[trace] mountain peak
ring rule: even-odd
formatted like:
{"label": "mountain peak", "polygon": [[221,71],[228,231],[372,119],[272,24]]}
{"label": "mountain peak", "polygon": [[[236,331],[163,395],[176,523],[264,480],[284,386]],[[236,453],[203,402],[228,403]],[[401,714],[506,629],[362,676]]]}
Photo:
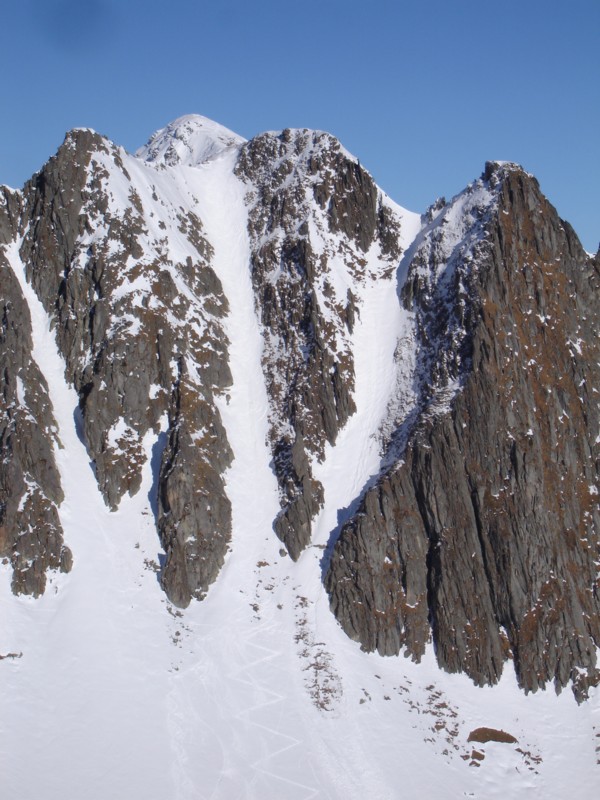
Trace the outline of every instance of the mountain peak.
{"label": "mountain peak", "polygon": [[152,135],[147,144],[138,150],[135,155],[139,158],[151,163],[172,166],[179,164],[187,166],[198,166],[212,159],[225,150],[244,144],[244,138],[221,125],[203,116],[191,114],[180,117]]}
{"label": "mountain peak", "polygon": [[483,180],[489,181],[493,178],[500,179],[512,173],[519,173],[531,177],[530,173],[527,173],[521,165],[515,162],[496,160],[486,161],[484,171],[482,175]]}
{"label": "mountain peak", "polygon": [[[417,796],[505,795],[520,800],[533,796],[597,798],[599,747],[600,558],[600,269],[525,170],[499,161],[449,200],[439,199],[422,218],[395,205],[333,135],[303,128],[261,133],[247,141],[204,117],[187,116],[158,131],[136,157],[90,129],[76,129],[19,194],[0,187],[0,714],[8,732],[5,797],[105,800],[130,785],[132,797],[335,797],[395,797],[407,781]],[[543,687],[571,687],[580,705]]]}

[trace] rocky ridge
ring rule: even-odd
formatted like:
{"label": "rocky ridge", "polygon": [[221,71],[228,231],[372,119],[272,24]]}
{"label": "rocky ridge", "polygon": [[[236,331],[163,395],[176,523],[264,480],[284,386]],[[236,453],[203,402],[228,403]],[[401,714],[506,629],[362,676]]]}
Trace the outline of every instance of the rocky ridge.
{"label": "rocky ridge", "polygon": [[[73,556],[64,543],[58,507],[64,497],[54,455],[55,448],[61,446],[45,379],[34,359],[29,311],[18,281],[11,268],[6,251],[0,251],[0,281],[2,304],[2,322],[0,330],[0,373],[2,377],[0,399],[0,437],[2,457],[0,461],[0,558],[10,560],[13,572],[12,588],[15,593],[26,593],[37,597],[45,591],[47,570],[70,571]],[[12,242],[21,205],[21,195],[6,191],[0,198],[0,244],[7,246]]]}
{"label": "rocky ridge", "polygon": [[[560,220],[532,177],[512,165],[490,164],[479,182],[449,204],[433,209],[412,257],[402,297],[418,319],[422,391],[418,393],[419,410],[394,433],[402,447],[363,499],[358,513],[344,525],[333,552],[326,582],[334,612],[347,632],[367,649],[390,655],[401,651],[418,660],[432,637],[440,665],[451,671],[465,671],[478,683],[496,683],[507,658],[512,658],[519,682],[528,691],[552,681],[560,688],[572,679],[577,696],[584,697],[588,683],[597,683],[596,650],[599,639],[598,399],[599,357],[597,331],[598,263],[585,254],[569,226]],[[464,200],[488,193],[490,202],[474,207]],[[456,242],[456,215],[462,228]]]}
{"label": "rocky ridge", "polygon": [[[264,133],[242,147],[235,171],[248,187],[248,191],[252,279],[265,343],[263,365],[270,403],[271,442],[274,468],[280,487],[281,512],[275,522],[275,531],[295,560],[310,541],[312,520],[323,505],[323,488],[312,475],[311,461],[324,459],[326,443],[333,445],[340,430],[355,411],[352,335],[356,317],[360,315],[360,295],[366,281],[391,280],[400,256],[401,219],[367,172],[329,134],[304,130],[287,130],[278,134]],[[369,267],[376,260],[376,270]]]}
{"label": "rocky ridge", "polygon": [[[60,150],[24,189],[20,253],[25,272],[54,323],[59,349],[65,358],[66,376],[78,391],[82,431],[102,493],[109,507],[116,510],[123,495],[138,492],[149,443],[164,448],[157,484],[157,525],[167,559],[161,580],[170,598],[181,606],[205,592],[222,563],[230,535],[230,518],[221,474],[232,458],[213,395],[224,392],[231,380],[227,364],[227,343],[220,322],[228,307],[219,282],[210,265],[211,247],[202,234],[202,223],[191,211],[175,206],[157,194],[152,167],[141,171],[132,157],[91,131],[79,130],[69,134]],[[220,496],[218,519],[207,510],[215,496]],[[199,551],[210,551],[210,567],[199,566]],[[138,168],[137,183],[126,168]],[[204,476],[201,488],[191,475]]]}
{"label": "rocky ridge", "polygon": [[12,560],[14,592],[41,595],[47,569],[70,570],[73,556],[63,541],[60,514],[62,494],[54,453],[60,445],[41,365],[34,361],[27,305],[18,280],[26,276],[51,320],[67,378],[80,397],[75,416],[105,502],[111,510],[140,489],[143,466],[151,459],[155,467],[152,494],[158,537],[166,554],[159,578],[168,597],[178,607],[203,597],[223,566],[231,538],[231,508],[226,475],[234,457],[219,410],[232,386],[226,325],[230,308],[215,266],[218,242],[205,227],[196,193],[208,191],[211,166],[225,158],[245,193],[246,225],[229,233],[248,244],[248,261],[234,268],[250,271],[263,347],[262,364],[268,399],[269,443],[281,509],[272,526],[294,561],[300,558],[327,498],[316,474],[357,409],[355,398],[356,329],[365,299],[376,287],[396,293],[403,312],[394,358],[388,365],[394,379],[384,420],[370,433],[381,442],[381,464],[331,543],[325,581],[332,609],[347,634],[368,650],[420,658],[431,639],[442,668],[465,672],[478,684],[497,682],[509,657],[525,690],[572,681],[578,698],[597,680],[596,649],[600,643],[598,465],[598,260],[587,257],[570,227],[558,218],[532,177],[514,165],[490,163],[481,178],[448,203],[439,200],[424,216],[413,243],[406,239],[404,213],[379,190],[367,172],[328,134],[300,129],[262,134],[248,142],[204,118],[184,117],[156,134],[134,157],[92,131],[77,129],[21,193],[2,189],[0,200],[0,269],[3,309],[0,361],[3,377],[0,480],[0,556]]}

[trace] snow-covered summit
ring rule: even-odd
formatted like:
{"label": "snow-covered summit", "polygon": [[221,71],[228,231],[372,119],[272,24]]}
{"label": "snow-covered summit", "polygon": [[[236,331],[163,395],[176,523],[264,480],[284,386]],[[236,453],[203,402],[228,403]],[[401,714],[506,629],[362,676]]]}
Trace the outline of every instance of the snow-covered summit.
{"label": "snow-covered summit", "polygon": [[178,118],[153,134],[148,143],[139,149],[135,155],[139,158],[158,165],[162,164],[172,166],[179,164],[186,166],[198,166],[212,159],[227,149],[243,144],[245,139],[223,126],[201,115],[186,115]]}
{"label": "snow-covered summit", "polygon": [[[303,128],[258,134],[249,142],[202,116],[187,116],[158,131],[136,157],[90,129],[76,129],[20,194],[0,187],[0,605],[0,758],[5,796],[22,800],[121,797],[181,800],[280,797],[290,800],[395,798],[403,785],[411,796],[514,798],[598,797],[600,607],[598,603],[600,388],[599,293],[595,272],[573,234],[519,167],[497,164],[449,201],[440,199],[422,218],[395,205],[333,135]],[[571,685],[583,703],[539,689],[555,681],[557,689]]]}

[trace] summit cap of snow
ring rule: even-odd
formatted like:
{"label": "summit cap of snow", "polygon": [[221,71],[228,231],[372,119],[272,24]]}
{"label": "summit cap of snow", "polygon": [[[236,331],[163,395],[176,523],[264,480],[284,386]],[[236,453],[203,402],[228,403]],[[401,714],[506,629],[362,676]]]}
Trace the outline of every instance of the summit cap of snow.
{"label": "summit cap of snow", "polygon": [[214,158],[225,150],[239,146],[245,142],[244,138],[221,125],[200,115],[187,115],[179,118],[153,134],[148,143],[138,150],[135,155],[139,158],[151,163],[172,166],[179,164],[187,166],[198,166]]}

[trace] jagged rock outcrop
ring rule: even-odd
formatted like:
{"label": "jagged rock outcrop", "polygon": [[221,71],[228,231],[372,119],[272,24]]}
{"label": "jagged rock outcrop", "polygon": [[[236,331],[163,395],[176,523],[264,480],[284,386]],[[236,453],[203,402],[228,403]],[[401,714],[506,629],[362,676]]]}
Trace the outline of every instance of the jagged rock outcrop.
{"label": "jagged rock outcrop", "polygon": [[13,241],[17,233],[22,207],[22,200],[21,193],[4,186],[0,186],[0,245],[6,245]]}
{"label": "jagged rock outcrop", "polygon": [[280,488],[281,512],[274,523],[275,530],[295,560],[310,540],[312,520],[323,504],[323,487],[312,475],[311,460],[323,460],[326,443],[334,444],[339,431],[354,412],[354,367],[351,339],[356,315],[360,313],[359,288],[370,273],[375,252],[378,273],[392,272],[399,258],[400,221],[366,171],[327,133],[288,129],[279,134],[264,133],[243,146],[236,168],[237,175],[248,185],[249,229],[253,286],[265,343],[263,363],[269,398],[273,464]]}
{"label": "jagged rock outcrop", "polygon": [[231,535],[231,504],[226,494],[223,476],[232,459],[233,455],[227,443],[226,433],[210,399],[198,391],[198,386],[189,379],[182,366],[182,373],[174,387],[169,417],[169,435],[162,459],[159,495],[159,533],[168,557],[160,581],[171,600],[178,606],[186,607],[192,598],[202,599],[221,568]]}
{"label": "jagged rock outcrop", "polygon": [[[210,266],[212,249],[194,212],[159,196],[159,173],[150,165],[145,167],[99,135],[83,129],[70,133],[54,158],[25,186],[20,230],[24,233],[20,252],[28,277],[53,321],[59,348],[65,359],[67,377],[79,393],[83,435],[105,500],[115,510],[124,494],[138,492],[150,449],[165,428],[168,442],[158,480],[158,528],[168,557],[162,582],[167,593],[179,606],[204,593],[222,562],[231,530],[230,510],[220,473],[232,457],[213,397],[230,386],[226,339],[221,322],[228,308],[219,280]],[[212,515],[203,515],[188,493],[199,491],[213,494]],[[176,478],[184,467],[194,473],[193,487]],[[200,558],[207,562],[201,571],[189,565]],[[205,428],[219,432],[205,436]],[[127,169],[137,169],[135,180]]]}
{"label": "jagged rock outcrop", "polygon": [[[70,571],[73,555],[65,544],[57,507],[64,498],[53,449],[60,446],[46,382],[32,355],[31,321],[29,311],[19,283],[6,254],[0,250],[0,301],[2,312],[0,331],[0,496],[0,558],[10,560],[13,572],[12,585],[13,592],[38,596],[45,591],[47,570]],[[8,245],[14,237],[20,206],[20,195],[5,190],[0,197],[0,245]]]}
{"label": "jagged rock outcrop", "polygon": [[326,581],[333,609],[346,632],[367,649],[393,655],[401,650],[418,659],[432,635],[439,664],[450,671],[466,671],[478,684],[497,682],[507,658],[512,657],[519,682],[528,691],[552,681],[560,688],[571,679],[579,699],[590,682],[597,682],[596,648],[600,643],[600,593],[597,574],[599,551],[599,420],[598,263],[586,255],[570,227],[559,219],[532,177],[512,166],[490,164],[479,182],[442,209],[435,209],[413,251],[402,298],[414,315],[420,351],[415,372],[415,409],[398,422],[391,464],[364,497],[358,513],[343,528],[333,552]]}
{"label": "jagged rock outcrop", "polygon": [[[77,419],[102,494],[110,510],[138,491],[152,456],[157,534],[167,554],[159,580],[171,601],[180,607],[203,597],[222,567],[231,538],[232,511],[226,472],[235,458],[221,415],[232,387],[229,337],[244,336],[248,318],[231,314],[223,287],[238,270],[250,269],[268,403],[269,444],[281,504],[273,529],[296,561],[310,541],[314,521],[324,504],[329,455],[348,424],[346,443],[355,444],[351,417],[358,412],[370,439],[382,442],[380,471],[369,479],[371,448],[356,471],[367,482],[331,551],[325,582],[332,608],[346,632],[366,649],[420,658],[430,640],[444,669],[466,672],[478,684],[497,682],[509,657],[525,690],[572,681],[578,699],[600,678],[595,659],[600,640],[599,531],[600,345],[598,340],[600,261],[585,254],[571,228],[559,219],[532,177],[514,165],[489,163],[483,176],[450,202],[439,201],[419,220],[393,204],[332,135],[302,129],[262,134],[249,142],[202,117],[183,117],[159,132],[133,157],[89,129],[72,131],[53,159],[19,193],[0,188],[0,392],[0,556],[12,561],[14,592],[43,593],[47,569],[70,569],[73,558],[63,539],[60,517],[62,491],[54,453],[60,444],[42,364],[35,364],[30,318],[20,275],[25,274],[51,320],[67,378],[79,395]],[[371,376],[384,382],[374,413],[366,413],[365,389]],[[396,313],[375,342],[378,310],[392,308]],[[372,354],[378,367],[364,369]]]}

